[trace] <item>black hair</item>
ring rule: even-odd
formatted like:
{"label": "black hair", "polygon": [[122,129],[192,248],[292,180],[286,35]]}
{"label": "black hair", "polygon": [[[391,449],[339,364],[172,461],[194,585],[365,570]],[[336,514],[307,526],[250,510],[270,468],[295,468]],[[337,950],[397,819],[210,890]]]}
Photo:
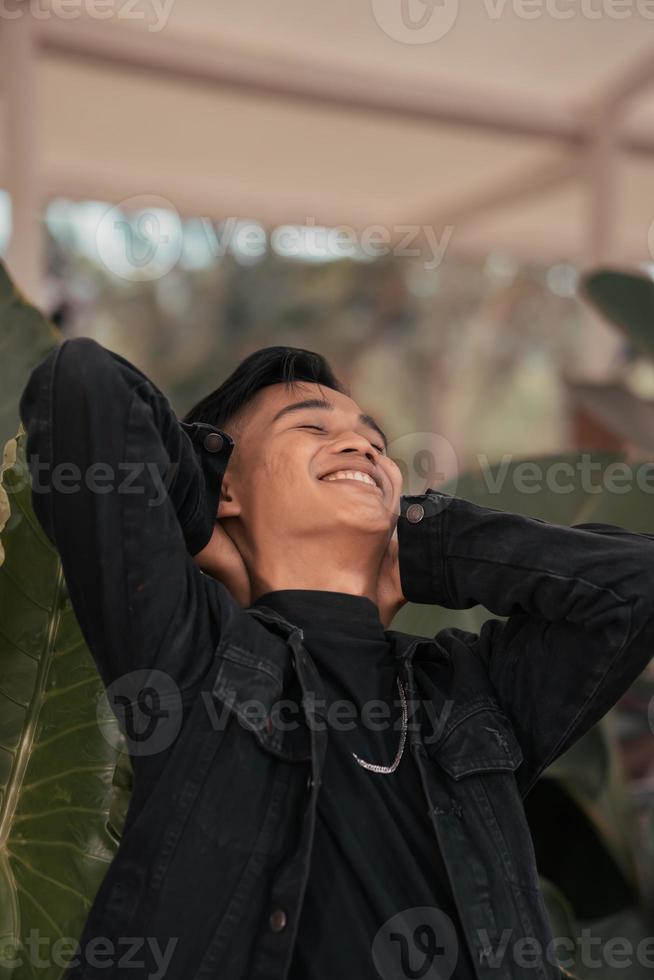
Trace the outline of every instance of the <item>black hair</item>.
{"label": "black hair", "polygon": [[349,394],[335,375],[324,356],[306,349],[283,346],[273,346],[260,349],[247,356],[220,386],[205,396],[184,416],[183,421],[188,423],[203,422],[224,430],[229,422],[240,417],[243,410],[262,388],[277,383],[284,383],[289,386],[302,381],[318,384],[345,394]]}

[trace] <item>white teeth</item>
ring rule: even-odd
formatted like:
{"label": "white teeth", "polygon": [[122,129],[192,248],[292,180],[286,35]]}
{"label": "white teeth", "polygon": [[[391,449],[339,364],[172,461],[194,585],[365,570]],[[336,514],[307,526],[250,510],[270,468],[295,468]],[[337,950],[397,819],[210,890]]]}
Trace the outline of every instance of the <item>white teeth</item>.
{"label": "white teeth", "polygon": [[376,487],[377,485],[373,479],[367,474],[360,471],[353,471],[341,470],[323,477],[324,480],[329,481],[347,479],[353,479],[359,482],[367,483]]}

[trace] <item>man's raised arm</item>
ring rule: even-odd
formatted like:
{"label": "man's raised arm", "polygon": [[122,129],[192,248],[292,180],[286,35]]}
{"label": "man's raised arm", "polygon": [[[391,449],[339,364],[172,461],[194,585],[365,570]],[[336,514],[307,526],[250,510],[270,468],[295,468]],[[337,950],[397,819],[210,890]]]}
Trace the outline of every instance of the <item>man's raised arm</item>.
{"label": "man's raised arm", "polygon": [[508,620],[489,619],[478,634],[468,636],[485,663],[499,702],[511,718],[525,755],[522,779],[525,793],[539,773],[605,714],[647,666],[654,654],[654,537],[606,524],[580,524],[569,527],[493,509],[438,491],[429,490],[423,495],[403,497],[398,525],[399,564],[403,593],[408,601],[461,609],[479,604]]}
{"label": "man's raised arm", "polygon": [[[197,640],[211,632],[205,580],[192,557],[211,539],[220,483],[234,444],[226,434],[206,426],[182,426],[164,395],[146,376],[125,359],[89,338],[74,338],[52,351],[33,371],[20,400],[20,415],[27,434],[27,454],[32,480],[32,504],[43,529],[58,550],[73,608],[105,684],[128,671],[152,666],[170,673],[182,690],[198,681],[208,665],[209,650],[201,649]],[[210,454],[209,468],[216,477],[209,488],[197,452]],[[209,431],[219,434],[204,443]]]}

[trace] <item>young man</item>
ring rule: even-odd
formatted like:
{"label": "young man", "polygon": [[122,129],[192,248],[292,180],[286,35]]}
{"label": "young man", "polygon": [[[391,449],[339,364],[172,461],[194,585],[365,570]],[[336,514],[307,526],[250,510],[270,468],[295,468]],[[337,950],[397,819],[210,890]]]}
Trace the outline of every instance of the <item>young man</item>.
{"label": "young man", "polygon": [[[21,399],[37,517],[61,555],[69,596],[126,737],[134,770],[134,788],[119,849],[97,893],[69,977],[253,980],[365,980],[369,978],[557,978],[572,949],[551,935],[521,800],[548,765],[603,716],[648,664],[654,636],[654,598],[649,568],[654,560],[654,539],[610,525],[560,526],[481,506],[431,489],[403,497],[400,474],[377,423],[344,391],[321,356],[301,349],[273,347],[252,354],[180,423],[163,394],[131,363],[85,337],[66,341],[34,370]],[[389,629],[393,614],[407,601],[464,609],[480,603],[496,615],[477,634],[449,627],[430,640]],[[71,492],[70,472],[81,475]]]}

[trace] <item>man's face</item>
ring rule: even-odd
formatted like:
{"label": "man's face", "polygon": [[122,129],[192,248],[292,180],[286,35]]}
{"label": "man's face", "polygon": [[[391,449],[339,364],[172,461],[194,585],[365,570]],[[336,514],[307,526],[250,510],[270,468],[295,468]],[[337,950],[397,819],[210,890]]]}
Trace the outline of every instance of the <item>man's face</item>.
{"label": "man's face", "polygon": [[[334,534],[339,528],[387,539],[397,520],[402,484],[400,469],[385,453],[384,437],[349,396],[314,383],[302,382],[288,388],[282,383],[263,388],[249,406],[225,475],[224,486],[238,503],[239,517],[251,543],[273,538],[286,538],[290,546],[294,537],[305,535]],[[304,406],[304,402],[327,403]]]}

